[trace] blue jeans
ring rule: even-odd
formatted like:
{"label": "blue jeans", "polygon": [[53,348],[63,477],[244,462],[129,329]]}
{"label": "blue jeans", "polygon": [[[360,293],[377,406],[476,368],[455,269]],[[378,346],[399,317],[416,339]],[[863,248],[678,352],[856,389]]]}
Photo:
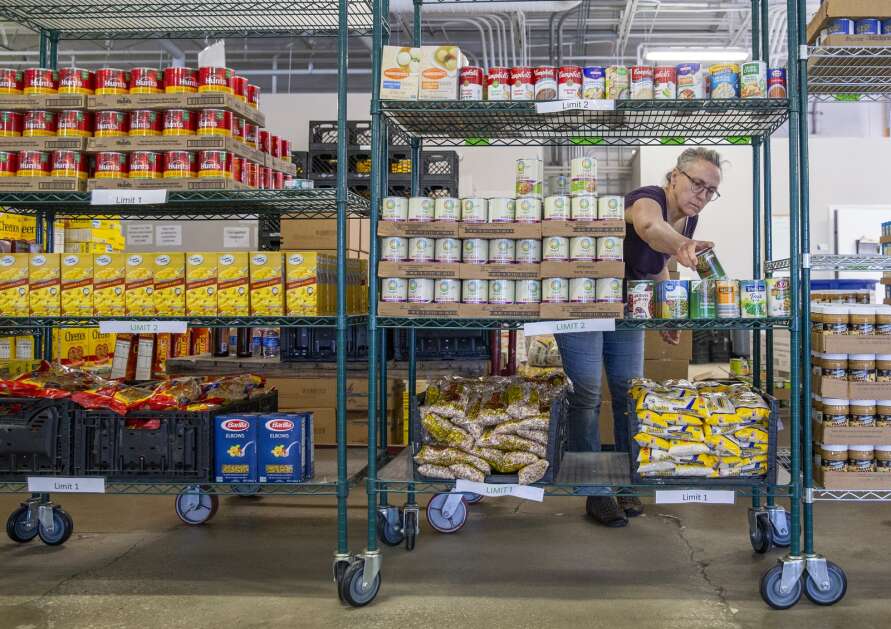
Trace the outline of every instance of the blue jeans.
{"label": "blue jeans", "polygon": [[572,383],[573,391],[568,395],[569,403],[568,450],[584,452],[601,451],[599,413],[601,402],[601,375],[604,366],[612,401],[616,451],[629,452],[630,448],[627,411],[629,380],[643,375],[644,346],[644,333],[641,329],[628,331],[568,333],[555,335],[565,372]]}

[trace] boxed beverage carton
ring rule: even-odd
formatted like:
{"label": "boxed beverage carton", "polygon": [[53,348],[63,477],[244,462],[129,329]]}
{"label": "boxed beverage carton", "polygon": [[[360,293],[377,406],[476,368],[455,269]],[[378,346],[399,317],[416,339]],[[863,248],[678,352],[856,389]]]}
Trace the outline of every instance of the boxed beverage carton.
{"label": "boxed beverage carton", "polygon": [[186,315],[191,316],[216,316],[218,312],[218,299],[217,295],[218,279],[218,254],[214,252],[191,252],[186,254]]}
{"label": "boxed beverage carton", "polygon": [[26,253],[11,253],[0,256],[0,311],[14,317],[27,317],[29,313],[29,261],[30,255]]}
{"label": "boxed beverage carton", "polygon": [[29,277],[29,292],[30,312],[32,316],[59,316],[61,310],[60,289],[60,258],[59,254],[44,253],[30,254],[28,273]]}
{"label": "boxed beverage carton", "polygon": [[61,259],[61,314],[65,316],[88,317],[93,316],[93,256],[89,254],[64,254]]}
{"label": "boxed beverage carton", "polygon": [[237,483],[257,482],[257,417],[250,414],[241,414],[237,415],[220,415],[214,418],[215,443],[214,474],[216,482]]}
{"label": "boxed beverage carton", "polygon": [[384,46],[382,53],[380,98],[384,100],[418,100],[419,86],[419,77],[421,58],[421,49],[417,48],[397,46]]}
{"label": "boxed beverage carton", "polygon": [[250,256],[248,252],[233,252],[229,253],[219,253],[217,260],[217,300],[219,316],[248,316],[250,312],[250,299],[249,278]]}
{"label": "boxed beverage carton", "polygon": [[153,298],[156,314],[160,316],[181,316],[185,314],[185,261],[183,253],[172,252],[168,253],[161,253],[154,255],[152,263],[153,273]]}
{"label": "boxed beverage carton", "polygon": [[93,256],[93,307],[95,315],[106,317],[123,316],[125,312],[125,300],[126,254],[120,253],[108,253]]}

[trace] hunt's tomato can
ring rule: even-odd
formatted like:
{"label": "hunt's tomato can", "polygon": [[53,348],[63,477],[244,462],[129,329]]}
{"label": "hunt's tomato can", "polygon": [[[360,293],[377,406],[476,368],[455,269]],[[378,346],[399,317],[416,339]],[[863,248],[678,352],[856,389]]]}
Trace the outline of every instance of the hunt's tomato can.
{"label": "hunt's tomato can", "polygon": [[57,122],[57,135],[64,137],[91,137],[93,134],[93,119],[91,113],[80,110],[63,110],[58,113]]}
{"label": "hunt's tomato can", "polygon": [[280,140],[280,158],[287,162],[292,162],[291,147],[290,141],[282,138]]}
{"label": "hunt's tomato can", "polygon": [[164,89],[165,93],[193,93],[197,91],[198,84],[197,79],[197,74],[194,69],[182,67],[169,67],[164,69],[163,76]]}
{"label": "hunt's tomato can", "polygon": [[0,178],[16,176],[18,168],[18,152],[0,151]]}
{"label": "hunt's tomato can", "polygon": [[243,143],[244,141],[244,134],[245,120],[238,116],[233,116],[232,137],[236,140]]}
{"label": "hunt's tomato can", "polygon": [[129,92],[129,73],[125,70],[114,68],[102,68],[96,71],[95,80],[95,95],[126,94]]}
{"label": "hunt's tomato can", "polygon": [[245,176],[246,178],[245,161],[243,158],[233,156],[231,162],[231,177],[235,182],[246,183]]}
{"label": "hunt's tomato can", "polygon": [[164,111],[163,122],[163,135],[194,135],[196,132],[198,114],[188,110],[174,109]]}
{"label": "hunt's tomato can", "polygon": [[10,111],[0,111],[0,137],[18,137],[22,136],[23,122],[23,116],[20,112]]}
{"label": "hunt's tomato can", "polygon": [[198,71],[198,92],[222,92],[232,94],[232,89],[230,82],[234,72],[230,68],[214,67],[201,67]]}
{"label": "hunt's tomato can", "polygon": [[104,151],[96,154],[94,172],[94,177],[101,179],[118,179],[127,178],[127,154],[123,152]]}
{"label": "hunt's tomato can", "polygon": [[273,189],[279,190],[284,188],[284,176],[285,176],[283,172],[275,171],[273,174]]}
{"label": "hunt's tomato can", "polygon": [[258,129],[257,125],[245,121],[244,126],[244,143],[255,149],[258,149]]}
{"label": "hunt's tomato can", "polygon": [[259,150],[267,154],[271,154],[271,137],[269,131],[266,129],[259,129]]}
{"label": "hunt's tomato can", "polygon": [[23,150],[18,152],[18,167],[16,173],[17,176],[49,176],[50,170],[50,153],[46,152],[38,151]]}
{"label": "hunt's tomato can", "polygon": [[178,151],[169,151],[164,154],[164,167],[163,174],[164,178],[184,178],[195,177],[197,174],[197,167],[194,154],[188,151]]}
{"label": "hunt's tomato can", "polygon": [[20,70],[9,68],[0,68],[0,94],[13,94],[17,95],[22,94],[23,86],[23,75]]}
{"label": "hunt's tomato can", "polygon": [[219,109],[204,109],[199,112],[197,131],[198,135],[219,135],[232,136],[233,117],[231,112]]}
{"label": "hunt's tomato can", "polygon": [[217,178],[222,177],[226,177],[230,171],[227,161],[232,158],[226,151],[216,150],[205,150],[199,151],[198,156],[199,166],[198,177],[213,177]]}
{"label": "hunt's tomato can", "polygon": [[248,82],[247,78],[233,74],[230,79],[229,84],[233,95],[243,102],[246,102],[247,96]]}
{"label": "hunt's tomato can", "polygon": [[158,94],[163,92],[163,76],[161,72],[158,68],[144,67],[132,68],[130,72],[129,91],[130,94]]}
{"label": "hunt's tomato can", "polygon": [[25,95],[42,94],[56,94],[58,90],[58,78],[56,72],[50,69],[40,68],[29,68],[24,70],[23,81],[23,92]]}
{"label": "hunt's tomato can", "polygon": [[246,98],[247,104],[255,108],[258,108],[261,89],[260,87],[254,84],[248,84],[246,92]]}
{"label": "hunt's tomato can", "polygon": [[244,166],[246,172],[245,181],[248,186],[254,188],[260,188],[260,166],[255,162],[247,161]]}
{"label": "hunt's tomato can", "polygon": [[162,177],[162,158],[161,153],[150,151],[132,151],[129,157],[129,178],[148,179],[158,179]]}
{"label": "hunt's tomato can", "polygon": [[32,110],[25,112],[23,120],[23,129],[22,136],[29,137],[54,136],[57,132],[57,120],[56,113],[52,111],[40,110]]}
{"label": "hunt's tomato can", "polygon": [[107,110],[95,112],[94,131],[95,137],[121,137],[126,136],[128,132],[127,121],[127,113],[120,111]]}
{"label": "hunt's tomato can", "polygon": [[69,150],[57,150],[52,152],[52,168],[50,173],[52,177],[76,177],[83,179],[87,179],[87,162],[86,155],[79,151]]}
{"label": "hunt's tomato can", "polygon": [[278,135],[270,134],[269,138],[270,146],[270,153],[273,157],[277,158],[281,158],[281,140]]}
{"label": "hunt's tomato can", "polygon": [[273,189],[274,185],[274,180],[273,171],[271,167],[267,167],[263,166],[265,167],[261,167],[261,171],[263,183],[263,188],[268,190]]}
{"label": "hunt's tomato can", "polygon": [[95,76],[93,72],[89,70],[78,68],[69,67],[60,69],[58,72],[59,85],[58,83],[58,93],[65,94],[94,95],[95,87]]}
{"label": "hunt's tomato can", "polygon": [[162,113],[154,110],[134,110],[129,113],[129,136],[157,136],[162,134],[163,124]]}

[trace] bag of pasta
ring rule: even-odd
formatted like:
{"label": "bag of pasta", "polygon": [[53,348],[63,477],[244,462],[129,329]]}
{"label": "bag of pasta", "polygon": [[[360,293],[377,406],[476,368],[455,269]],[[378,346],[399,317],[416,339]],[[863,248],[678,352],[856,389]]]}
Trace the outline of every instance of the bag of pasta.
{"label": "bag of pasta", "polygon": [[441,417],[436,414],[428,412],[422,416],[422,425],[431,439],[435,442],[460,448],[465,450],[473,446],[474,440],[468,432],[451,423],[448,419]]}
{"label": "bag of pasta", "polygon": [[540,403],[539,391],[532,383],[516,380],[507,385],[504,391],[504,398],[507,405],[506,410],[508,415],[515,419],[523,419],[527,417],[531,417],[539,413]]}
{"label": "bag of pasta", "polygon": [[430,384],[425,392],[425,404],[431,412],[445,418],[449,418],[465,414],[470,388],[470,384],[463,379],[455,377],[444,377]]}

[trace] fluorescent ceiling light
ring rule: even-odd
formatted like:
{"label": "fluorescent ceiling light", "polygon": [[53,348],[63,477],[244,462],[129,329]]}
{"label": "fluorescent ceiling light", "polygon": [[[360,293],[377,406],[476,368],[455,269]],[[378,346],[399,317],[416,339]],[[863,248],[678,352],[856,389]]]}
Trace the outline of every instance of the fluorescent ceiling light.
{"label": "fluorescent ceiling light", "polygon": [[747,50],[723,48],[672,48],[668,49],[655,49],[647,50],[644,56],[647,61],[743,61],[749,58],[750,54]]}

